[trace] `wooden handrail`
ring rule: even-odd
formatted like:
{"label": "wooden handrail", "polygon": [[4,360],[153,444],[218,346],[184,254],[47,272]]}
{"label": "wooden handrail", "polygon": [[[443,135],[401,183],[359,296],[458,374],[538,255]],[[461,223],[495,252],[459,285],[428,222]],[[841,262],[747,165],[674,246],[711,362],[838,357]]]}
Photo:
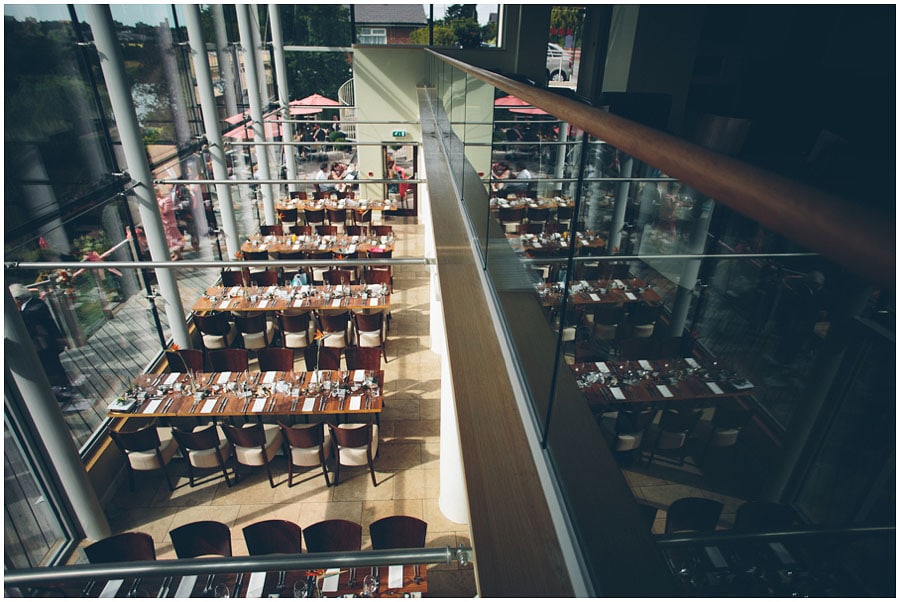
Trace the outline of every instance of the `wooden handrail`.
{"label": "wooden handrail", "polygon": [[895,237],[894,220],[838,197],[709,150],[671,135],[546,90],[528,85],[449,57],[429,49],[425,50],[433,56],[505,92],[513,95],[588,133],[684,182],[693,188],[781,235],[819,253],[876,284],[895,288]]}

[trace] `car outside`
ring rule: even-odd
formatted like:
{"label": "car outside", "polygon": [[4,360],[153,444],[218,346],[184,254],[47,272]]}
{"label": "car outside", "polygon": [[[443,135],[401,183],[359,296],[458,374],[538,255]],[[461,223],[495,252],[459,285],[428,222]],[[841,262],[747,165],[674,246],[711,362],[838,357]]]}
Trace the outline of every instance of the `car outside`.
{"label": "car outside", "polygon": [[548,41],[546,60],[546,73],[548,81],[560,82],[569,80],[572,72],[573,60],[570,53],[557,44]]}

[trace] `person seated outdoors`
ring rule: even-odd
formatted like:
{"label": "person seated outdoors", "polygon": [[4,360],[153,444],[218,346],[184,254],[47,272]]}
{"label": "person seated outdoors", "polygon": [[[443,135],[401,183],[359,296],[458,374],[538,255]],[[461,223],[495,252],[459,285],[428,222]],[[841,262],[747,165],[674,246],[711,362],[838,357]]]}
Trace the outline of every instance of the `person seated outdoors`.
{"label": "person seated outdoors", "polygon": [[515,178],[517,180],[522,180],[522,182],[508,183],[506,189],[510,191],[521,192],[525,192],[529,190],[530,182],[526,182],[524,181],[534,179],[532,174],[523,163],[517,163],[516,168],[517,172]]}
{"label": "person seated outdoors", "polygon": [[511,178],[511,172],[509,166],[504,162],[494,162],[492,166],[492,177],[495,181],[490,183],[492,192],[498,193],[502,191],[506,188],[506,183],[502,181],[497,181],[495,180],[505,180]]}
{"label": "person seated outdoors", "polygon": [[318,171],[315,175],[314,179],[317,180],[316,186],[316,190],[320,192],[328,192],[336,190],[334,184],[327,184],[323,182],[331,179],[330,176],[329,166],[327,162],[321,163]]}
{"label": "person seated outdoors", "polygon": [[339,162],[332,163],[330,172],[328,175],[328,180],[337,180],[342,181],[333,186],[333,189],[339,192],[344,192],[347,187],[347,185],[342,182],[346,170],[346,166]]}

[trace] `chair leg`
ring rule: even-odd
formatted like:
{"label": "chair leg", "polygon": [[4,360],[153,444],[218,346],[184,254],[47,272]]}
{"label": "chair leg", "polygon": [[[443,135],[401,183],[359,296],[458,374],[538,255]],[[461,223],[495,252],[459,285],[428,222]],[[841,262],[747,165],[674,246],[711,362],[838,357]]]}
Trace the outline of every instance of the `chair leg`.
{"label": "chair leg", "polygon": [[272,475],[269,461],[267,460],[265,463],[265,465],[271,487],[274,489],[275,485]]}
{"label": "chair leg", "polygon": [[162,465],[162,470],[165,477],[166,482],[170,492],[174,491],[174,488],[171,481],[166,468],[165,464]]}
{"label": "chair leg", "polygon": [[188,458],[187,466],[188,470],[189,480],[190,487],[195,487],[194,477],[192,464],[191,464],[189,459]]}
{"label": "chair leg", "polygon": [[377,487],[378,483],[376,481],[373,462],[372,463],[371,457],[368,461],[368,465],[373,485]]}
{"label": "chair leg", "polygon": [[132,493],[135,489],[134,475],[134,471],[129,464],[128,468],[129,488]]}
{"label": "chair leg", "polygon": [[341,464],[340,466],[339,458],[335,463],[333,486],[337,486],[338,482],[339,482],[340,468]]}
{"label": "chair leg", "polygon": [[288,467],[289,471],[288,476],[288,486],[289,488],[293,486],[292,480],[293,476],[293,463],[290,459],[290,456],[288,456]]}

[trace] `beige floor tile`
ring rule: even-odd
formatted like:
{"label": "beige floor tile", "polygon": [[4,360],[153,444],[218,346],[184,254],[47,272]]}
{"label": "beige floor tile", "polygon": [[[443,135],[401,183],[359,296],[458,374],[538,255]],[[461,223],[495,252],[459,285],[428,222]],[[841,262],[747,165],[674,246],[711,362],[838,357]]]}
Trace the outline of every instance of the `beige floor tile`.
{"label": "beige floor tile", "polygon": [[114,520],[110,520],[111,530],[115,533],[130,531],[138,531],[146,533],[153,537],[154,542],[160,542],[164,541],[173,525],[174,515],[170,508],[159,508],[146,506],[137,506],[117,516]]}
{"label": "beige floor tile", "polygon": [[267,520],[283,520],[299,524],[301,504],[246,504],[239,507],[239,513],[232,526],[232,539],[242,537],[242,529],[248,525]]}
{"label": "beige floor tile", "polygon": [[[240,481],[229,488],[223,482],[218,485],[215,496],[211,502],[213,506],[222,505],[261,504],[274,503],[276,489],[271,487],[264,468],[259,467],[254,469],[252,473],[248,469],[242,472]],[[273,469],[273,478],[277,486],[286,487],[286,472],[280,472]]]}
{"label": "beige floor tile", "polygon": [[440,435],[440,420],[403,420],[397,422],[395,426],[395,435],[398,439],[403,438],[410,441],[415,440],[425,441],[426,440],[436,440]]}
{"label": "beige floor tile", "polygon": [[425,485],[424,498],[429,499],[435,499],[439,497],[440,485],[440,468],[424,468],[423,470],[425,477],[424,481]]}
{"label": "beige floor tile", "polygon": [[368,526],[373,522],[379,519],[390,516],[401,515],[411,516],[424,520],[423,504],[423,500],[384,500],[380,501],[367,501],[363,503],[362,516],[362,524],[365,532],[368,532]]}
{"label": "beige floor tile", "polygon": [[[194,506],[211,503],[215,496],[219,484],[225,484],[221,471],[213,473],[207,471],[205,475],[195,480],[196,486],[191,488],[187,475],[178,479],[175,490],[170,493],[166,487],[159,488],[152,504],[159,506]],[[233,477],[233,472],[229,469],[229,478]]]}
{"label": "beige floor tile", "polygon": [[325,520],[332,519],[342,519],[360,523],[362,515],[363,502],[358,501],[356,502],[305,502],[300,504],[300,515],[299,524],[303,527]]}
{"label": "beige floor tile", "polygon": [[695,488],[679,484],[669,484],[667,485],[660,485],[634,488],[636,496],[648,502],[652,505],[663,508],[667,507],[673,502],[678,499],[686,497],[703,497],[702,491]]}
{"label": "beige floor tile", "polygon": [[397,500],[410,499],[424,499],[426,490],[425,475],[425,470],[418,468],[414,468],[400,471],[395,471],[392,477],[393,485],[393,499]]}
{"label": "beige floor tile", "polygon": [[425,512],[425,520],[429,526],[429,532],[437,533],[438,532],[456,532],[466,527],[466,525],[454,522],[444,516],[439,507],[438,499],[427,499],[423,501]]}
{"label": "beige floor tile", "polygon": [[426,547],[443,547],[447,546],[453,548],[457,548],[457,538],[455,532],[433,532],[429,530],[426,536]]}
{"label": "beige floor tile", "polygon": [[423,399],[419,401],[419,415],[421,420],[439,420],[441,415],[441,401],[432,399]]}
{"label": "beige floor tile", "polygon": [[379,455],[375,462],[376,468],[380,470],[399,470],[418,467],[422,464],[422,444],[418,443],[386,442],[379,446]]}
{"label": "beige floor tile", "polygon": [[[294,473],[293,487],[288,487],[286,481],[275,488],[274,503],[298,503],[308,501],[326,502],[332,500],[333,488],[326,485],[321,468],[317,467],[294,469],[299,472]],[[329,471],[329,482],[333,482],[333,472]]]}
{"label": "beige floor tile", "polygon": [[[171,529],[173,529],[193,522],[214,520],[225,524],[231,528],[240,515],[242,506],[238,505],[220,506],[212,507],[208,505],[181,509],[173,515],[173,519]],[[163,541],[171,541],[168,533]]]}
{"label": "beige floor tile", "polygon": [[422,445],[422,460],[421,467],[428,469],[436,469],[440,467],[440,441],[427,440]]}
{"label": "beige floor tile", "polygon": [[392,420],[395,421],[415,421],[420,419],[419,400],[415,398],[401,398],[399,397],[387,399],[387,404],[382,413],[382,421]]}
{"label": "beige floor tile", "polygon": [[364,467],[342,467],[340,481],[336,486],[332,487],[333,491],[332,500],[336,502],[345,501],[388,500],[393,498],[394,486],[393,474],[389,473],[376,471],[376,478],[377,486],[373,486],[369,470]]}

